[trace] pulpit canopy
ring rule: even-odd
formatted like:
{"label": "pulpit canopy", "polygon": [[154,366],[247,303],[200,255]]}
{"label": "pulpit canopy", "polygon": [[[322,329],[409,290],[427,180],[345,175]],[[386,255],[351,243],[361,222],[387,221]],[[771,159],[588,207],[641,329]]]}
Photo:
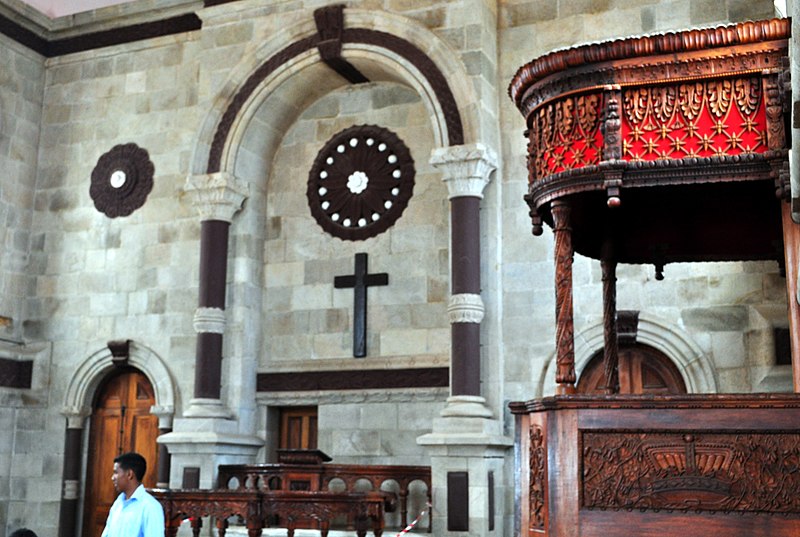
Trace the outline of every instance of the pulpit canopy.
{"label": "pulpit canopy", "polygon": [[543,221],[553,226],[552,204],[559,200],[569,204],[573,250],[599,260],[611,244],[615,262],[663,265],[670,262],[781,259],[783,255],[780,199],[788,199],[787,98],[789,20],[778,19],[587,45],[547,54],[522,66],[512,80],[508,93],[527,121],[529,188],[526,200],[530,206],[534,234],[541,234]]}

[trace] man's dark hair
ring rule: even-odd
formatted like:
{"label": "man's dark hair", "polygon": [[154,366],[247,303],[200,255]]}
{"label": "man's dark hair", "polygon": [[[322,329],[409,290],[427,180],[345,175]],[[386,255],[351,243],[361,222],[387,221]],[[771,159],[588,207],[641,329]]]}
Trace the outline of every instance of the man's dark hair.
{"label": "man's dark hair", "polygon": [[147,466],[145,458],[141,455],[135,452],[130,452],[117,456],[114,460],[123,470],[132,470],[137,479],[137,481],[141,483],[145,474]]}
{"label": "man's dark hair", "polygon": [[11,533],[9,537],[37,537],[36,533],[29,529],[25,528],[21,528]]}

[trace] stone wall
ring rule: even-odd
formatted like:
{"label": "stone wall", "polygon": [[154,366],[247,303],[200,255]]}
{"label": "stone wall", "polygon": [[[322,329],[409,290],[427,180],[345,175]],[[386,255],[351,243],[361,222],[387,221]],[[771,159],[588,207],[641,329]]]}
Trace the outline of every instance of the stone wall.
{"label": "stone wall", "polygon": [[[167,364],[178,417],[193,394],[195,336],[192,320],[197,303],[199,218],[182,191],[187,175],[201,174],[218,116],[250,73],[279,49],[315,30],[311,10],[329,2],[321,0],[270,2],[243,0],[201,11],[204,30],[45,60],[0,37],[0,166],[5,171],[0,188],[0,245],[0,314],[15,320],[0,336],[50,342],[43,347],[8,351],[35,358],[34,389],[22,395],[0,389],[0,430],[14,432],[0,437],[0,516],[7,524],[36,526],[41,537],[55,536],[65,423],[60,411],[74,371],[114,339],[132,339]],[[232,173],[250,186],[249,198],[232,223],[222,393],[240,432],[274,441],[274,408],[311,403],[319,406],[320,446],[338,462],[425,464],[429,458],[414,439],[429,430],[448,392],[441,389],[362,393],[255,394],[255,372],[442,366],[449,362],[449,210],[446,188],[427,160],[440,134],[423,97],[362,52],[350,51],[356,62],[378,75],[370,85],[348,86],[325,67],[304,57],[286,68],[303,74],[277,82],[265,102],[251,110],[235,144]],[[487,313],[482,329],[484,394],[497,419],[504,415],[505,401],[539,396],[554,349],[554,288],[551,232],[532,238],[524,195],[526,188],[524,122],[504,92],[518,66],[554,49],[587,42],[772,16],[772,3],[766,0],[690,1],[460,1],[356,0],[348,2],[347,19],[422,41],[439,62],[461,106],[467,142],[482,142],[497,150],[502,160],[482,203],[482,284]],[[667,266],[663,283],[654,280],[652,267],[620,267],[619,308],[638,309],[676,331],[710,362],[720,392],[785,389],[785,371],[772,365],[771,328],[786,324],[784,284],[775,262]],[[329,237],[311,218],[305,196],[307,173],[319,148],[340,128],[371,122],[396,131],[411,149],[417,172],[414,196],[401,219],[385,234],[355,243]],[[90,174],[100,156],[118,144],[131,142],[147,150],[155,167],[154,187],[143,207],[127,217],[111,219],[96,210],[89,195]],[[390,286],[369,289],[368,358],[351,358],[352,289],[333,289],[333,276],[352,273],[354,253],[368,251],[370,272],[389,272]],[[578,256],[575,267],[576,334],[581,338],[601,321],[599,263]],[[514,506],[512,486],[505,488],[505,507]],[[511,483],[512,456],[507,457],[505,483]],[[506,533],[512,529],[511,512],[504,512]],[[506,435],[512,437],[513,422],[505,419]]]}

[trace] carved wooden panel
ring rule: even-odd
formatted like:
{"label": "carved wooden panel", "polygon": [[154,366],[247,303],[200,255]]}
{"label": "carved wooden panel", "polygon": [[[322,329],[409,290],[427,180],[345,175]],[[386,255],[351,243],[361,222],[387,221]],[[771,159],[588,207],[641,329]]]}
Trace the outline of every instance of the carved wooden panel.
{"label": "carved wooden panel", "polygon": [[535,166],[536,177],[541,178],[557,173],[599,163],[601,159],[603,144],[603,137],[599,128],[603,107],[603,93],[592,93],[575,97],[571,96],[551,102],[537,110],[529,136],[530,142],[530,156]]}
{"label": "carved wooden panel", "polygon": [[545,435],[541,426],[535,424],[530,426],[529,435],[530,444],[529,453],[530,481],[529,486],[529,506],[530,530],[544,530],[546,521],[547,476],[546,467],[547,453],[545,443]]}
{"label": "carved wooden panel", "polygon": [[763,432],[719,433],[699,431],[663,432],[584,432],[581,436],[581,505],[585,508],[654,510],[686,510],[718,513],[751,512],[796,516],[800,511],[800,433],[769,433]]}
{"label": "carved wooden panel", "polygon": [[629,88],[623,91],[622,116],[623,159],[632,161],[694,158],[699,157],[723,157],[743,154],[762,153],[767,150],[767,135],[765,102],[761,79],[757,77],[746,77],[688,81],[682,84]]}

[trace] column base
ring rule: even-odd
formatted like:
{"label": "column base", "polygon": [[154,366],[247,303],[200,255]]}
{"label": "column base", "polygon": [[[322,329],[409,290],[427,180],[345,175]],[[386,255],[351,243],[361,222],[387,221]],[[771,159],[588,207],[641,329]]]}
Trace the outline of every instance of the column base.
{"label": "column base", "polygon": [[184,418],[210,418],[233,419],[233,414],[228,408],[224,406],[221,400],[208,398],[194,398],[189,401],[188,407],[183,414]]}
{"label": "column base", "polygon": [[173,425],[173,431],[158,437],[158,443],[166,445],[171,457],[169,484],[170,488],[183,488],[185,476],[199,474],[199,478],[193,485],[202,488],[215,488],[217,483],[218,466],[224,464],[249,464],[255,462],[258,452],[265,446],[264,438],[240,433],[240,423],[232,418],[232,413],[222,405],[221,401],[213,399],[192,399],[182,418],[175,418]]}
{"label": "column base", "polygon": [[[492,413],[482,397],[464,396],[449,397],[446,407],[434,421],[432,432],[417,438],[417,443],[425,447],[431,458],[433,497],[433,533],[438,536],[459,537],[494,534],[503,535],[503,525],[507,518],[505,497],[510,497],[504,471],[508,450],[513,444],[513,440],[502,435],[502,422],[492,418]],[[449,493],[458,495],[458,491],[448,491],[448,475],[467,473],[468,489],[466,496],[468,503],[459,507],[459,514],[468,513],[468,529],[459,531],[449,531],[448,504]],[[493,505],[494,514],[489,513]]]}

